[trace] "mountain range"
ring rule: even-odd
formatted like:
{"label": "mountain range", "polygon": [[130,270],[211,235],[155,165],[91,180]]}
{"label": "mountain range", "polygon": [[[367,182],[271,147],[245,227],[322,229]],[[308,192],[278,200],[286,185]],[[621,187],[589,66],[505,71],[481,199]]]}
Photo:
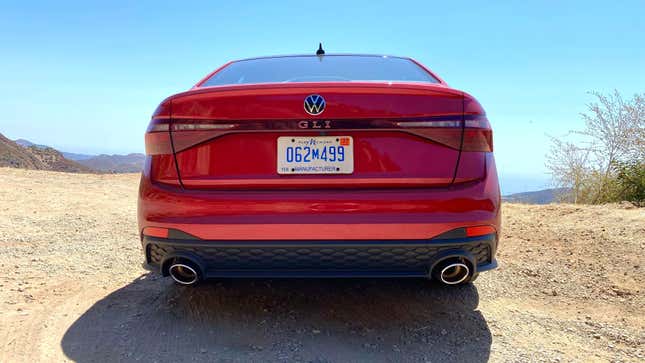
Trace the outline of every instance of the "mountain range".
{"label": "mountain range", "polygon": [[506,202],[533,204],[547,204],[555,202],[566,202],[570,200],[571,188],[553,188],[543,190],[526,192],[510,194],[502,197],[502,200]]}
{"label": "mountain range", "polygon": [[72,160],[67,159],[58,151],[52,148],[44,146],[22,146],[0,134],[0,166],[42,170],[50,170],[67,172],[88,173],[94,172],[93,170]]}
{"label": "mountain range", "polygon": [[[0,133],[0,166],[10,166],[34,169],[80,172],[132,173],[141,171],[145,160],[145,155],[140,153],[133,153],[125,155],[109,155],[103,154],[99,155],[83,154],[60,151],[45,145],[37,144],[25,139],[9,140]],[[56,160],[56,162],[44,163],[35,160]]]}

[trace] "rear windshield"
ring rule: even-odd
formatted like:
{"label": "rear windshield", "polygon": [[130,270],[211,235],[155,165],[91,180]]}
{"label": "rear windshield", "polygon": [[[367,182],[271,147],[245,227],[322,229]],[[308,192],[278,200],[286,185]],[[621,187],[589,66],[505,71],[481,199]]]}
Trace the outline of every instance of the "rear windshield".
{"label": "rear windshield", "polygon": [[437,79],[409,59],[395,57],[377,56],[364,56],[326,55],[321,57],[315,56],[296,56],[252,59],[233,62],[206,80],[201,86],[212,86],[238,84],[308,82],[368,81],[393,81],[439,83]]}

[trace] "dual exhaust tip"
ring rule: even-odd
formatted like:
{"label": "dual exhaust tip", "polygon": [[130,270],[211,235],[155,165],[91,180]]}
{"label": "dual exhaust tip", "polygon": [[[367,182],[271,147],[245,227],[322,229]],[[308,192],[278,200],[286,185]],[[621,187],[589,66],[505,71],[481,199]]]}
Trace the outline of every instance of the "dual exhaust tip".
{"label": "dual exhaust tip", "polygon": [[[468,283],[472,279],[474,272],[471,261],[467,258],[463,256],[456,256],[446,258],[435,264],[430,273],[431,277],[446,285],[456,285]],[[173,280],[180,285],[194,286],[202,279],[203,273],[198,263],[186,258],[175,258],[170,263],[168,269],[168,273]]]}

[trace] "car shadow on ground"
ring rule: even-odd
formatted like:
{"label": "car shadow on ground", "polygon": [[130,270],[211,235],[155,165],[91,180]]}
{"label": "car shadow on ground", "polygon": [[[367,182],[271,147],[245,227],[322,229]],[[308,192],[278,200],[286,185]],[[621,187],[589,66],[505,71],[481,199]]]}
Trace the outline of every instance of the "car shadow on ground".
{"label": "car shadow on ground", "polygon": [[293,361],[316,362],[381,361],[390,362],[413,361],[488,361],[492,337],[485,319],[478,310],[479,296],[475,285],[459,287],[445,287],[422,280],[321,280],[317,279],[295,280],[228,280],[204,283],[195,288],[182,287],[154,274],[146,274],[97,302],[73,323],[60,342],[68,358],[79,362],[139,360],[144,361]]}

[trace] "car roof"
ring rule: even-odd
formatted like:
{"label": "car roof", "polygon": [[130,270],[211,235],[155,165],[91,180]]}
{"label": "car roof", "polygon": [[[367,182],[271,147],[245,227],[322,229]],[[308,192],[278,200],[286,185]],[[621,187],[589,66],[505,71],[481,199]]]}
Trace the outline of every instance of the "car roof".
{"label": "car roof", "polygon": [[285,58],[304,57],[317,57],[340,56],[370,57],[389,58],[410,59],[412,58],[406,57],[398,56],[382,54],[373,54],[351,53],[327,53],[323,55],[309,54],[302,54],[282,55],[278,55],[262,56],[239,59],[232,61],[232,62],[252,60],[263,59]]}

